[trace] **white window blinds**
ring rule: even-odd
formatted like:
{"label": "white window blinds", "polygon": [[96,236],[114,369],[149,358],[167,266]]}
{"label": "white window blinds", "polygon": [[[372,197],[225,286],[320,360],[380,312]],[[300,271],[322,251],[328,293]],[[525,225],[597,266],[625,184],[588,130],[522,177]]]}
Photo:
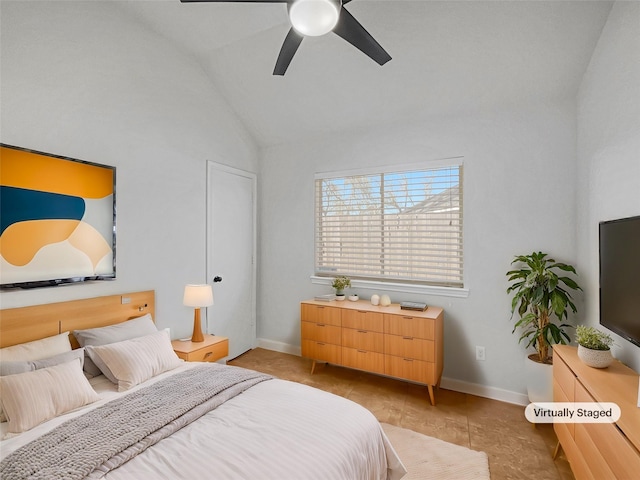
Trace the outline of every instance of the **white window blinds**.
{"label": "white window blinds", "polygon": [[463,287],[463,258],[462,165],[458,163],[438,168],[321,178],[316,177],[315,262],[315,275],[324,276],[347,275],[354,278],[420,283],[431,285]]}

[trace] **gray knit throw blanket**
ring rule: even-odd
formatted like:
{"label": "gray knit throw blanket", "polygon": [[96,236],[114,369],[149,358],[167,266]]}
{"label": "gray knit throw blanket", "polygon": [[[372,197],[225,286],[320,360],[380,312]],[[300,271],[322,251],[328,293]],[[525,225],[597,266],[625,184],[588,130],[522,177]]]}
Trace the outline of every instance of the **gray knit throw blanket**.
{"label": "gray knit throw blanket", "polygon": [[7,456],[0,464],[0,478],[7,480],[27,479],[66,480],[89,478],[99,478],[109,471],[119,466],[154,444],[215,408],[229,399],[254,385],[273,377],[250,370],[213,364],[204,364],[174,375],[117,399],[66,422]]}

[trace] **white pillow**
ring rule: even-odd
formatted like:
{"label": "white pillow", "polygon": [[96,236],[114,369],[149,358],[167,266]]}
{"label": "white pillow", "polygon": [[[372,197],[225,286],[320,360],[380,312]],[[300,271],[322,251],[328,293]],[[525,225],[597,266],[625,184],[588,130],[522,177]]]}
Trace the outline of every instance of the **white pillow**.
{"label": "white pillow", "polygon": [[81,364],[79,358],[70,362],[30,372],[0,377],[0,388],[2,392],[2,403],[9,422],[8,433],[20,433],[30,429],[50,419],[80,407],[99,400],[99,396],[95,392],[82,372]]}
{"label": "white pillow", "polygon": [[51,357],[58,354],[67,352],[72,350],[69,338],[69,332],[65,332],[60,334],[53,336],[25,343],[7,347],[0,349],[0,361],[31,361]]}
{"label": "white pillow", "polygon": [[0,361],[0,376],[4,376],[23,373],[53,366],[69,362],[76,359],[80,360],[82,366],[84,363],[84,348],[80,348],[72,351],[62,353],[54,356],[38,360],[24,361]]}
{"label": "white pillow", "polygon": [[173,350],[168,333],[164,330],[141,337],[101,346],[90,346],[84,347],[92,358],[98,357],[108,368],[117,382],[119,391],[125,391],[157,375],[180,366],[182,362]]}
{"label": "white pillow", "polygon": [[[53,336],[0,349],[0,362],[26,362],[44,359],[55,356],[59,354],[70,352],[72,350],[69,338],[69,331]],[[7,419],[2,406],[2,400],[0,397],[0,422],[6,422]]]}
{"label": "white pillow", "polygon": [[[150,314],[145,315],[120,323],[103,327],[81,330],[74,330],[73,333],[79,344],[83,347],[90,345],[104,345],[131,339],[154,333],[158,331]],[[91,376],[96,376],[104,373],[112,382],[117,383],[108,373],[105,373],[104,365],[95,364],[90,357],[85,360],[84,370]]]}
{"label": "white pillow", "polygon": [[[43,359],[30,361],[22,361],[0,362],[0,376],[12,375],[36,370],[68,362],[78,358],[83,365],[84,361],[84,349],[79,349],[66,352]],[[2,406],[1,389],[0,391],[0,422],[6,422],[7,419]]]}

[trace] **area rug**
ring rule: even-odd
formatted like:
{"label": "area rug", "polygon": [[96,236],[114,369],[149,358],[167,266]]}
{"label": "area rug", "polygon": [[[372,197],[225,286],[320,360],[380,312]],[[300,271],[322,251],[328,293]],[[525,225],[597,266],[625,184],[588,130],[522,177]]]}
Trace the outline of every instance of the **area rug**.
{"label": "area rug", "polygon": [[489,480],[490,478],[487,453],[475,451],[415,432],[385,423],[381,423],[382,427],[408,472],[401,480],[435,479],[446,480]]}

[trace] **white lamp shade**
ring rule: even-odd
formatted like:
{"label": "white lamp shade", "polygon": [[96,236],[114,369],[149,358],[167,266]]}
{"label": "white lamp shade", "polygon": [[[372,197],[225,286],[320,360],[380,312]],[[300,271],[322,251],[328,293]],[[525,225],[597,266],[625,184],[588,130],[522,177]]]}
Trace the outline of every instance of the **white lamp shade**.
{"label": "white lamp shade", "polygon": [[289,14],[291,23],[294,29],[299,33],[306,36],[318,36],[323,35],[331,31],[335,26],[339,18],[341,1],[337,0],[295,0],[289,7]]}
{"label": "white lamp shade", "polygon": [[214,305],[212,286],[207,284],[201,285],[191,285],[185,285],[183,302],[185,306],[196,307],[204,307]]}

